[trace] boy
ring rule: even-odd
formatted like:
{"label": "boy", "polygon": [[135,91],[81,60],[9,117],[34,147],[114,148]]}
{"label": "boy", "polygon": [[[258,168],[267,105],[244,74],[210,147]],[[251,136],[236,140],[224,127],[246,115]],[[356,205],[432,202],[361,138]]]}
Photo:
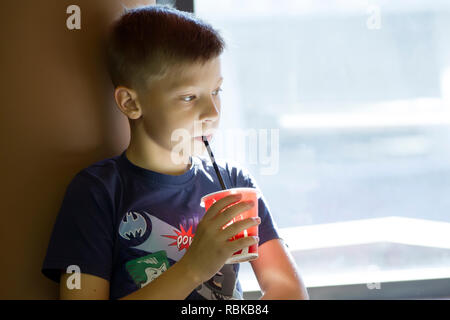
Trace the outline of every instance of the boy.
{"label": "boy", "polygon": [[[121,155],[100,161],[80,171],[69,184],[52,235],[42,270],[47,277],[60,282],[60,299],[243,299],[242,292],[238,279],[239,264],[223,264],[234,252],[259,241],[259,258],[250,262],[266,299],[307,299],[308,295],[296,269],[295,264],[279,238],[276,227],[263,197],[258,200],[259,218],[237,222],[222,231],[223,224],[250,207],[244,202],[231,206],[219,214],[222,209],[239,200],[229,196],[218,201],[205,213],[200,206],[200,198],[209,193],[221,190],[212,166],[206,157],[183,151],[184,161],[175,161],[173,133],[181,129],[197,135],[183,142],[183,150],[203,148],[201,135],[211,139],[219,123],[221,105],[219,94],[221,82],[220,57],[224,47],[224,41],[213,28],[192,15],[165,6],[145,6],[128,10],[112,27],[107,47],[108,69],[115,88],[114,94],[117,106],[128,117],[131,130],[130,146]],[[218,165],[227,187],[258,187],[248,171],[230,163],[218,161]],[[229,238],[242,230],[258,224],[260,239],[249,237],[229,242]],[[81,285],[73,289],[67,285],[70,275],[65,272],[70,265],[80,269]],[[200,124],[201,132],[194,130],[195,124]]]}

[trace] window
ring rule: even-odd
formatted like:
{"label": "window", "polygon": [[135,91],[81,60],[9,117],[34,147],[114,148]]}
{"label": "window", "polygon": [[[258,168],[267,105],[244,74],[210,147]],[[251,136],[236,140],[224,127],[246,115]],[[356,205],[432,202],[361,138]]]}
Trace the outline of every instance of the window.
{"label": "window", "polygon": [[[274,217],[296,260],[308,288],[361,283],[367,284],[367,290],[383,289],[385,283],[450,277],[450,118],[450,2],[437,0],[397,1],[325,1],[267,0],[249,1],[227,0],[220,1],[194,0],[194,13],[209,22],[225,37],[228,46],[222,61],[223,85],[221,130],[237,132],[231,128],[251,129],[268,134],[270,152],[279,154],[277,169],[268,174],[261,169],[262,165],[227,149],[225,139],[211,142],[217,157],[235,158],[245,165],[255,177],[269,204]],[[245,291],[260,289],[248,263],[242,265],[240,279]],[[273,141],[269,129],[278,129],[278,134]]]}

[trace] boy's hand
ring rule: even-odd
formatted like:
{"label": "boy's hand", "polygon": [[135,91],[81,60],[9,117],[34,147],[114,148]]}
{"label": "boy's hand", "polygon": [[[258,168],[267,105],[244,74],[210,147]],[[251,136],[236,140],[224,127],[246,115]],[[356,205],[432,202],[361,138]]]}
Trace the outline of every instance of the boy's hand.
{"label": "boy's hand", "polygon": [[194,238],[189,248],[181,260],[185,263],[197,280],[204,282],[211,278],[222,268],[226,261],[234,252],[254,244],[260,240],[255,237],[247,237],[232,241],[227,240],[245,229],[260,224],[260,218],[250,218],[236,222],[224,229],[221,228],[228,223],[234,217],[254,206],[252,202],[242,202],[231,206],[221,212],[224,208],[240,200],[241,195],[230,195],[219,200],[210,207],[198,225]]}

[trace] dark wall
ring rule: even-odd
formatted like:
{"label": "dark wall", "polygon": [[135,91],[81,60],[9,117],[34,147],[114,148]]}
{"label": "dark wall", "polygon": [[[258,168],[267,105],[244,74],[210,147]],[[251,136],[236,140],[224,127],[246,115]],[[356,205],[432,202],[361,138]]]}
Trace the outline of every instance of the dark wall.
{"label": "dark wall", "polygon": [[[1,266],[0,299],[57,299],[58,286],[43,276],[40,271],[54,222],[63,198],[66,187],[76,172],[96,161],[119,154],[129,144],[129,129],[127,120],[114,104],[113,89],[101,59],[102,44],[107,26],[123,11],[122,4],[128,7],[151,3],[155,1],[107,0],[21,0],[17,1],[3,0],[0,4],[0,34],[1,46],[0,57],[1,113],[0,136],[2,156],[1,160],[1,223],[0,238],[2,247]],[[66,20],[70,15],[65,12],[69,5],[78,5],[81,10],[81,30],[67,30]]]}

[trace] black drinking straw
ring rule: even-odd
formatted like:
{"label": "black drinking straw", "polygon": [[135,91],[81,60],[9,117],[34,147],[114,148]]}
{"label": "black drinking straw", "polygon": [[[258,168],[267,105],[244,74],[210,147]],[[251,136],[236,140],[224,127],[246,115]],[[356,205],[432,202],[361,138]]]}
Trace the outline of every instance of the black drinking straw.
{"label": "black drinking straw", "polygon": [[224,183],[218,167],[216,163],[212,152],[206,137],[202,135],[202,139],[207,149],[209,156],[211,160],[217,176],[220,182],[222,189],[222,190],[226,190],[226,187]]}

